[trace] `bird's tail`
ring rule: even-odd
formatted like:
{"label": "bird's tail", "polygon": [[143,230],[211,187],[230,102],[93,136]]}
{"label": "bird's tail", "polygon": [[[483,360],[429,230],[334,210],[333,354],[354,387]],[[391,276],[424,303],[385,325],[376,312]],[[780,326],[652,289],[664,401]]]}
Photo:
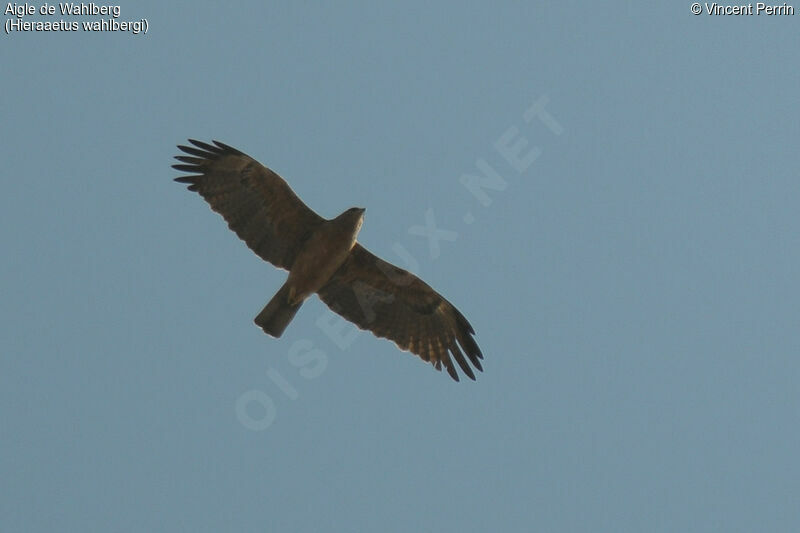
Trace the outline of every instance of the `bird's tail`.
{"label": "bird's tail", "polygon": [[289,303],[289,286],[286,282],[254,320],[257,325],[262,328],[264,332],[274,337],[280,337],[302,304],[302,301],[294,304]]}

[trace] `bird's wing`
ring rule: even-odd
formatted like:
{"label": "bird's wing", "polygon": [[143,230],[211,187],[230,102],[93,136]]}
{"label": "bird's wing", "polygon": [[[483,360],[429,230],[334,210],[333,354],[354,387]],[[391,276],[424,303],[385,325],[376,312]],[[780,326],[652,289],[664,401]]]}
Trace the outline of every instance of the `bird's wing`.
{"label": "bird's wing", "polygon": [[369,330],[377,336],[393,340],[402,350],[407,350],[430,362],[439,370],[444,366],[455,381],[459,380],[451,355],[466,375],[474,380],[475,376],[466,359],[465,355],[476,369],[482,370],[480,362],[482,354],[473,337],[474,330],[467,320],[455,307],[429,286],[414,275],[375,256],[357,243],[347,260],[325,285],[318,291],[319,296],[332,310],[363,329]]}
{"label": "bird's wing", "polygon": [[212,209],[222,215],[232,230],[261,258],[277,266],[288,270],[302,245],[310,235],[324,220],[303,203],[280,176],[240,151],[214,140],[213,145],[190,139],[191,146],[178,145],[179,149],[188,155],[175,156],[181,163],[172,167],[191,174],[175,178],[177,182],[189,184],[189,190],[198,192],[210,205]]}

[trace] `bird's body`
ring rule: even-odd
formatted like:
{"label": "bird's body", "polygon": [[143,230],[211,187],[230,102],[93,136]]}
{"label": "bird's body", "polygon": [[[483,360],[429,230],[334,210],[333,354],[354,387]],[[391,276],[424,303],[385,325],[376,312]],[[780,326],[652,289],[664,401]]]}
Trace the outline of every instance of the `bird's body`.
{"label": "bird's body", "polygon": [[298,253],[291,267],[287,282],[290,287],[290,300],[296,302],[304,300],[318,291],[331,277],[347,258],[356,242],[358,233],[363,223],[364,209],[352,207],[337,217],[322,224],[312,234]]}
{"label": "bird's body", "polygon": [[351,208],[332,220],[325,221],[316,228],[300,249],[289,270],[288,278],[284,285],[256,318],[255,322],[267,333],[275,337],[280,337],[288,324],[304,301],[323,287],[346,260],[356,242],[358,232],[363,222],[364,209]]}
{"label": "bird's body", "polygon": [[280,337],[304,301],[315,293],[334,311],[362,328],[393,341],[402,349],[411,351],[441,370],[443,365],[456,382],[458,377],[451,355],[469,378],[475,379],[467,359],[480,371],[482,354],[472,336],[474,332],[466,318],[444,298],[414,275],[373,255],[357,243],[357,236],[363,222],[364,208],[350,208],[334,219],[326,220],[307,207],[294,193],[280,176],[241,152],[217,141],[212,144],[189,140],[195,146],[178,146],[187,155],[175,156],[181,163],[172,167],[192,174],[175,179],[204,196],[213,209],[224,217],[233,231],[261,258],[289,271],[286,282],[255,319],[256,324],[271,336]]}

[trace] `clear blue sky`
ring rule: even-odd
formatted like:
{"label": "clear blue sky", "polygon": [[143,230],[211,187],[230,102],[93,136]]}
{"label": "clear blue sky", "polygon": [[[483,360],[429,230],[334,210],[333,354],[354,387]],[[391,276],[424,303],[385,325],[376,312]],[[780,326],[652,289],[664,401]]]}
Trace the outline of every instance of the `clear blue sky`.
{"label": "clear blue sky", "polygon": [[[297,3],[125,2],[119,20],[148,19],[149,33],[17,33],[0,36],[2,99],[0,228],[0,521],[2,531],[788,531],[800,529],[800,289],[800,162],[799,16],[692,16],[689,2],[479,6],[408,1],[391,7],[371,3],[302,7]],[[337,323],[316,298],[307,303],[281,339],[269,338],[251,322],[286,276],[251,253],[197,195],[172,182],[174,146],[189,137],[230,143],[281,173],[309,206],[328,218],[353,205],[368,207],[360,241],[375,253],[414,270],[461,309],[475,327],[486,364],[477,381],[457,383],[383,339],[326,330]],[[495,187],[471,191],[461,182],[484,166],[498,173]],[[428,212],[442,233],[435,247],[414,227],[425,226]],[[525,141],[517,163],[500,148]],[[525,113],[538,102],[547,113]]]}

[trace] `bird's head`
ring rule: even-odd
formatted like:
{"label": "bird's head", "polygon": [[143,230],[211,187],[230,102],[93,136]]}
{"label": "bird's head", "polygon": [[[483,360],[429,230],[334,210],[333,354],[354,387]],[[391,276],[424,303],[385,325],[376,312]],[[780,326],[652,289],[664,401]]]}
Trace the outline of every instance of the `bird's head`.
{"label": "bird's head", "polygon": [[349,227],[353,228],[354,234],[357,234],[363,224],[365,209],[366,208],[352,207],[337,217],[337,219],[341,219],[346,222]]}

